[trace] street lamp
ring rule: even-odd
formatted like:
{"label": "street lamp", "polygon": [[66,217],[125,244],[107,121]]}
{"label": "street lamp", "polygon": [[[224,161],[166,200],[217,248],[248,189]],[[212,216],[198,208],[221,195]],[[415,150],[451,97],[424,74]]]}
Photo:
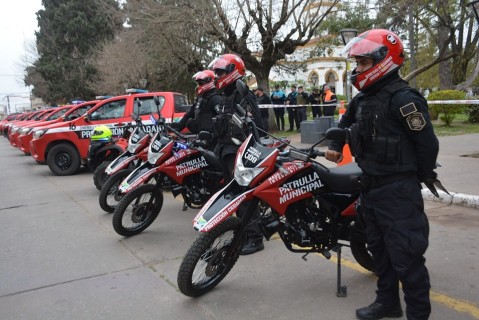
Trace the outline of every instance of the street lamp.
{"label": "street lamp", "polygon": [[[345,44],[345,47],[347,43],[357,35],[358,31],[357,29],[341,29],[340,32],[344,46]],[[349,105],[350,99],[350,86],[349,81],[350,73],[350,69],[348,57],[346,57],[346,100]]]}

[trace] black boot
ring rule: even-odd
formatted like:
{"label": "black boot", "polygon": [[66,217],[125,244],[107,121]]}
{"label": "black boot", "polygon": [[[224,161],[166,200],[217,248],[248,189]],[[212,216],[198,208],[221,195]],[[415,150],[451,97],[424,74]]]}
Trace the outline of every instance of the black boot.
{"label": "black boot", "polygon": [[366,307],[361,308],[356,310],[356,315],[357,319],[364,320],[376,320],[381,319],[385,317],[393,318],[397,318],[402,317],[403,314],[402,309],[400,304],[395,306],[385,306],[379,303],[375,302],[374,303]]}
{"label": "black boot", "polygon": [[260,251],[264,249],[263,239],[261,238],[247,238],[244,244],[240,253],[240,255],[248,255]]}

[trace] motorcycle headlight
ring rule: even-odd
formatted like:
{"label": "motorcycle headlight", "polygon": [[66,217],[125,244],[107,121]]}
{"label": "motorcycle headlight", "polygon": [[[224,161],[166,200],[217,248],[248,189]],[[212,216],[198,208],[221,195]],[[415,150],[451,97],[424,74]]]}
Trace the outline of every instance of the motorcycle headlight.
{"label": "motorcycle headlight", "polygon": [[46,129],[42,129],[34,131],[33,136],[34,139],[37,139],[43,136],[47,131]]}
{"label": "motorcycle headlight", "polygon": [[256,168],[258,167],[253,168],[245,167],[242,161],[241,157],[237,159],[236,166],[234,172],[234,178],[239,185],[244,186],[248,186],[255,177],[261,173],[264,169],[265,168]]}
{"label": "motorcycle headlight", "polygon": [[17,127],[12,127],[11,132],[11,134],[18,132],[19,128]]}
{"label": "motorcycle headlight", "polygon": [[20,134],[25,135],[29,133],[32,129],[33,128],[24,128],[20,130]]}

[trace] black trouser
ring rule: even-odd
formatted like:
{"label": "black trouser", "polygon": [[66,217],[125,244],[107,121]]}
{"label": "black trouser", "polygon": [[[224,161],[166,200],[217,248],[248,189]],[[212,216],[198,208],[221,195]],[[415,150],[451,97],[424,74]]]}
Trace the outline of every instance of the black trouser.
{"label": "black trouser", "polygon": [[289,107],[288,109],[287,107],[288,113],[290,130],[294,130],[294,125],[296,122],[296,128],[299,129],[300,127],[300,125],[298,123],[297,113],[296,108]]}
{"label": "black trouser", "polygon": [[336,107],[336,105],[334,104],[330,106],[323,106],[323,115],[326,116],[334,116],[334,112]]}
{"label": "black trouser", "polygon": [[[247,237],[251,239],[262,239],[263,235],[259,226],[260,213],[258,208],[255,208],[251,218],[251,221],[259,220],[249,226],[247,230]],[[223,163],[226,167],[228,174],[228,178],[226,175],[225,177],[229,182],[233,177],[236,153],[223,153],[222,156]],[[239,218],[243,217],[248,206],[248,202],[244,202],[237,210],[236,214]]]}
{"label": "black trouser", "polygon": [[284,131],[285,124],[284,115],[285,113],[284,108],[274,108],[273,110],[275,115],[276,123],[278,130],[282,130]]}
{"label": "black trouser", "polygon": [[321,107],[317,105],[313,105],[311,106],[313,118],[319,117],[323,116],[322,115]]}
{"label": "black trouser", "polygon": [[399,305],[399,281],[401,282],[406,304],[406,311],[407,319],[428,319],[431,309],[429,296],[430,284],[428,271],[425,265],[424,254],[428,246],[429,227],[427,218],[424,212],[424,205],[421,193],[421,187],[415,176],[406,176],[404,179],[377,187],[373,187],[362,194],[362,206],[364,210],[366,222],[368,248],[373,255],[378,278],[377,283],[376,302],[388,306]]}

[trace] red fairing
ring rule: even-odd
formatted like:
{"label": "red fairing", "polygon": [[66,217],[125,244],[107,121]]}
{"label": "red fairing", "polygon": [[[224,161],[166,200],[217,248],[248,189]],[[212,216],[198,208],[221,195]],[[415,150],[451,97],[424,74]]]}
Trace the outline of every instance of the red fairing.
{"label": "red fairing", "polygon": [[356,216],[356,205],[357,201],[355,201],[352,203],[346,208],[341,212],[341,216]]}
{"label": "red fairing", "polygon": [[199,172],[204,168],[210,166],[202,154],[198,150],[190,149],[182,149],[176,153],[176,154],[159,166],[159,171],[164,173],[168,176],[174,180],[179,184],[182,184],[185,177]]}
{"label": "red fairing", "polygon": [[[298,162],[291,162],[283,164],[282,168],[289,172],[285,173],[279,170],[272,175],[265,181],[258,186],[254,192],[254,196],[259,198],[265,202],[281,215],[284,215],[289,205],[302,199],[312,197],[313,195],[306,187],[320,188],[322,183],[316,173],[310,169],[312,165],[310,163]],[[303,175],[301,182],[297,177]]]}

